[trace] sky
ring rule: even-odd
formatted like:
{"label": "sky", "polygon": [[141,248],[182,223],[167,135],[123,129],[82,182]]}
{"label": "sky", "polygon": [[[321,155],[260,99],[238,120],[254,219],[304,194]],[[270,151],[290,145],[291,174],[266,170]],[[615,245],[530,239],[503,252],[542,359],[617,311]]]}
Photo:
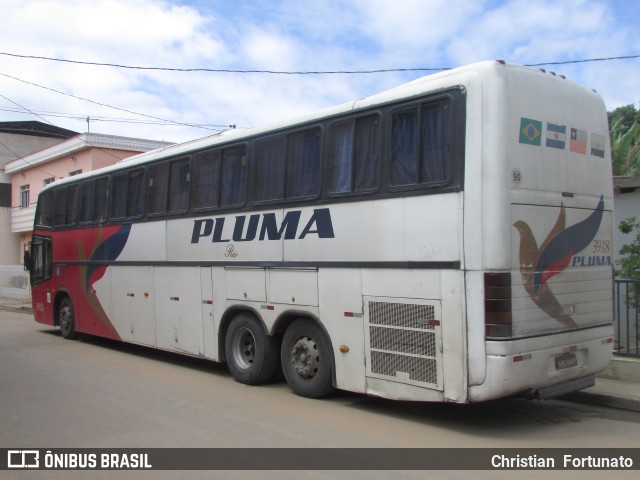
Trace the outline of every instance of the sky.
{"label": "sky", "polygon": [[[371,95],[433,72],[429,71],[400,71],[404,69],[432,69],[456,67],[478,61],[501,59],[510,63],[536,64],[640,55],[640,1],[632,0],[137,0],[0,0],[0,122],[36,120],[76,131],[180,142],[215,134],[231,126],[250,127],[285,119]],[[542,66],[598,91],[609,109],[640,102],[640,58]],[[393,70],[375,73],[293,74],[271,72],[367,71]],[[125,68],[72,62],[96,63],[156,69]],[[206,69],[215,71],[178,71],[174,69]]]}

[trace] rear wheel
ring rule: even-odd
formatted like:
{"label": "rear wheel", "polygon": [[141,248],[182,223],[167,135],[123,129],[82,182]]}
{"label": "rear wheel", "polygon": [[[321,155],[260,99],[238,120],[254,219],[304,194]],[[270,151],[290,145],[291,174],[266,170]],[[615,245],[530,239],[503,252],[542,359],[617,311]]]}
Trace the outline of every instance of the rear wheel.
{"label": "rear wheel", "polygon": [[333,392],[333,364],[330,344],[323,330],[314,322],[308,319],[300,319],[295,321],[289,326],[284,335],[281,350],[281,361],[284,375],[288,383],[297,395],[312,398],[322,398]]}
{"label": "rear wheel", "polygon": [[75,328],[75,318],[73,305],[69,297],[64,297],[60,303],[58,311],[58,319],[60,328],[62,335],[65,339],[78,339],[78,334]]}
{"label": "rear wheel", "polygon": [[241,313],[232,320],[225,338],[225,351],[228,367],[235,380],[241,383],[252,385],[266,383],[273,377],[278,365],[278,344],[274,338],[266,334],[261,324],[253,315],[246,313]]}

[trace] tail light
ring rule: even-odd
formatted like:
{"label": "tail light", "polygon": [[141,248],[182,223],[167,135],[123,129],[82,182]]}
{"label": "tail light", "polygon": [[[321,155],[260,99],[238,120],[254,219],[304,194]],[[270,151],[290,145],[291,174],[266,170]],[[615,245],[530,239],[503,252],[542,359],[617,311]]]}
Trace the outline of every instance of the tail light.
{"label": "tail light", "polygon": [[485,336],[488,338],[503,338],[512,336],[512,315],[511,276],[510,272],[502,272],[500,273],[485,273],[484,278],[485,323]]}

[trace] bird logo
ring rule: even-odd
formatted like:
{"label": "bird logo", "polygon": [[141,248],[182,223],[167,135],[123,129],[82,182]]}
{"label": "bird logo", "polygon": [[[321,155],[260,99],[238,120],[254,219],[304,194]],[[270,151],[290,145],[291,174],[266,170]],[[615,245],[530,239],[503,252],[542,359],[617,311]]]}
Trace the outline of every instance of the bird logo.
{"label": "bird logo", "polygon": [[587,247],[596,236],[602,220],[604,208],[604,199],[601,195],[598,205],[587,218],[567,228],[565,208],[562,204],[554,226],[539,248],[530,226],[522,220],[516,222],[512,225],[518,230],[520,237],[519,255],[520,271],[522,276],[524,287],[533,302],[547,314],[561,323],[569,327],[575,327],[576,323],[566,312],[551,290],[548,283],[551,278],[562,273],[568,266],[573,256]]}

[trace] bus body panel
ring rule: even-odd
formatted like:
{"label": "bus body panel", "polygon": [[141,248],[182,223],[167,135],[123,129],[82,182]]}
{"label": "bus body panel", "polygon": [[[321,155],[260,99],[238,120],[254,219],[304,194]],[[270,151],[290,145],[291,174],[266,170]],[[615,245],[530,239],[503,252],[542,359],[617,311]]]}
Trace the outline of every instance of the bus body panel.
{"label": "bus body panel", "polygon": [[[323,208],[309,207],[281,210],[265,210],[255,214],[243,215],[236,214],[199,216],[194,218],[180,218],[167,222],[166,240],[168,261],[244,263],[249,262],[273,263],[280,262],[343,262],[372,264],[390,262],[460,262],[462,258],[461,214],[461,193],[449,193],[440,195],[418,196],[352,203],[336,203]],[[136,242],[123,249],[123,259],[132,258],[140,247]]]}
{"label": "bus body panel", "polygon": [[[367,389],[364,334],[363,286],[366,270],[354,268],[324,268],[318,270],[318,285],[320,317],[331,336],[334,355],[336,387],[344,390],[364,393]],[[343,353],[340,348],[347,347],[348,351]]]}
{"label": "bus body panel", "polygon": [[[154,290],[154,271],[152,266],[113,266],[108,269],[108,274],[94,285],[102,305],[111,305],[111,317],[118,332],[123,340],[134,343],[152,347],[156,347],[156,322],[154,298],[151,294]],[[110,285],[106,282],[110,280]]]}

